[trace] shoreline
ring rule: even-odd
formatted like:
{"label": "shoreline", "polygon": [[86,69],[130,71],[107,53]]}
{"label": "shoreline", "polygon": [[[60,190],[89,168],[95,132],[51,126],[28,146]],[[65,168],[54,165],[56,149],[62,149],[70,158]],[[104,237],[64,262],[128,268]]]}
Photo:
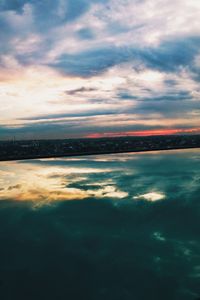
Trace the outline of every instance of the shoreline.
{"label": "shoreline", "polygon": [[196,149],[200,149],[200,147],[196,146],[189,146],[185,147],[167,147],[165,148],[157,147],[150,149],[135,149],[124,151],[126,150],[112,151],[104,151],[94,152],[96,151],[90,152],[83,152],[77,153],[79,152],[71,153],[50,155],[40,155],[36,156],[36,155],[31,156],[27,156],[8,158],[0,158],[0,162],[20,161],[25,160],[33,160],[42,159],[59,158],[66,157],[64,158],[72,157],[83,156],[102,155],[116,154],[131,153],[149,152],[158,151],[162,151],[179,150]]}

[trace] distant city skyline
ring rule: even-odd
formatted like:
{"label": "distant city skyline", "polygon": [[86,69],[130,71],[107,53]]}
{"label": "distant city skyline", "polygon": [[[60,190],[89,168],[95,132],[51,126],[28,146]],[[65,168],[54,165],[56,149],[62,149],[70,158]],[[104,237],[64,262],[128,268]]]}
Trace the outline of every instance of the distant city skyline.
{"label": "distant city skyline", "polygon": [[200,0],[101,0],[17,0],[1,0],[0,8],[0,140],[14,139],[48,139],[121,136],[122,135],[135,136],[175,134],[200,134]]}

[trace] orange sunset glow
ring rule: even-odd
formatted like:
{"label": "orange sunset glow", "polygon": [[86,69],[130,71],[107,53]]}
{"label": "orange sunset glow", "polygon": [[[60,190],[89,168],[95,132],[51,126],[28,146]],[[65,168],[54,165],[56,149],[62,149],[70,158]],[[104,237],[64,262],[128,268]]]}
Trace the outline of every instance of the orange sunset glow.
{"label": "orange sunset glow", "polygon": [[199,134],[200,132],[200,128],[192,128],[188,129],[173,129],[155,130],[137,131],[120,132],[114,133],[115,132],[101,133],[92,134],[85,136],[88,138],[96,138],[111,137],[130,136],[154,136],[165,135],[184,134]]}

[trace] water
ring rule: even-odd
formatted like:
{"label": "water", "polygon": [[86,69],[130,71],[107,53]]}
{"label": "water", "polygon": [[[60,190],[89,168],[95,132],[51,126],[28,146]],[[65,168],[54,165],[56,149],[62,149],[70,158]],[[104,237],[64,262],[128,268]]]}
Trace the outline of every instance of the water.
{"label": "water", "polygon": [[182,151],[151,152],[147,153],[95,156],[0,163],[0,299],[40,300],[63,299],[111,300],[180,299],[199,299],[200,295],[200,156],[200,150],[186,150]]}

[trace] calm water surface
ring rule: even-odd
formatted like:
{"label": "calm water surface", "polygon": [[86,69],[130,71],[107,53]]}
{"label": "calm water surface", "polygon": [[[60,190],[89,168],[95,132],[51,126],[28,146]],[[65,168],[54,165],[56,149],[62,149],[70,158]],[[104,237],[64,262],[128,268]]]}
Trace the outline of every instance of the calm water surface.
{"label": "calm water surface", "polygon": [[74,300],[78,299],[97,300],[146,300],[200,299],[200,150],[186,150],[182,151],[153,152],[149,153],[109,155],[54,159],[46,159],[0,163],[0,300],[52,300]]}

